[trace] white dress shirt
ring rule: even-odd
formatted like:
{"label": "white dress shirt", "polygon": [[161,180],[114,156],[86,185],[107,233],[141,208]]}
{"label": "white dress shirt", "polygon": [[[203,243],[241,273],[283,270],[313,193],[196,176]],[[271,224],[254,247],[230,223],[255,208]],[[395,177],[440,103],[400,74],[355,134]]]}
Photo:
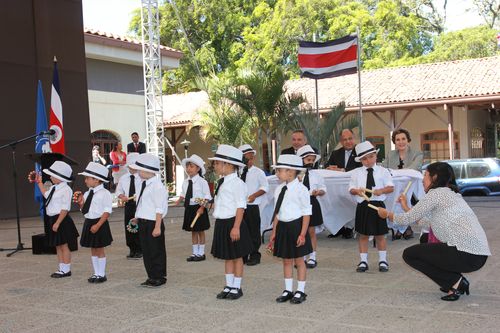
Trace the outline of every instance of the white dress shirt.
{"label": "white dress shirt", "polygon": [[166,216],[168,209],[168,194],[166,189],[158,177],[155,176],[146,180],[142,181],[147,183],[142,196],[139,196],[141,191],[142,183],[136,190],[138,201],[135,217],[138,218],[155,221],[157,213],[162,215],[162,218]]}
{"label": "white dress shirt", "polygon": [[[377,165],[373,165],[373,176],[375,181],[375,185],[372,190],[384,188],[388,186],[394,186],[390,172],[387,169]],[[368,172],[367,171],[367,167],[363,166],[351,171],[351,177],[348,190],[350,191],[352,189],[366,188],[366,184]],[[371,200],[376,201],[383,201],[386,199],[386,195],[384,194],[377,196],[372,193]],[[356,195],[356,199],[358,203],[362,203],[365,199]]]}
{"label": "white dress shirt", "polygon": [[110,214],[112,213],[112,195],[108,190],[104,188],[103,183],[98,186],[90,189],[84,195],[84,199],[86,200],[88,196],[91,189],[94,191],[93,197],[91,203],[89,210],[84,216],[88,219],[96,219],[101,217],[106,212]]}
{"label": "white dress shirt", "polygon": [[345,150],[345,157],[344,168],[346,168],[350,157],[352,153],[352,150]]}
{"label": "white dress shirt", "polygon": [[193,194],[191,199],[189,205],[198,205],[198,203],[194,200],[198,199],[202,199],[211,200],[212,198],[208,184],[208,182],[197,174],[195,176],[185,179],[182,185],[182,190],[181,195],[184,199],[186,196],[186,194],[189,183],[190,178],[193,182],[192,190],[193,190],[192,194]]}
{"label": "white dress shirt", "polygon": [[286,184],[287,188],[278,215],[278,220],[281,222],[290,222],[306,215],[312,215],[312,206],[310,203],[310,195],[306,187],[296,178],[292,182],[280,184],[276,189],[274,195],[275,207],[281,190]]}
{"label": "white dress shirt", "polygon": [[[129,171],[127,174],[123,175],[120,179],[115,192],[117,196],[121,195],[125,195],[126,197],[130,197],[129,192],[131,178],[130,177],[132,174]],[[141,186],[142,181],[138,173],[134,174],[134,181],[135,187],[136,197],[138,197]]]}
{"label": "white dress shirt", "polygon": [[[319,173],[317,170],[309,170],[309,181],[310,187],[309,194],[312,195],[312,192],[315,190],[319,191],[320,190],[324,191],[326,194],[327,190],[324,180],[324,179]],[[303,182],[305,175],[302,179],[302,183]]]}
{"label": "white dress shirt", "polygon": [[[267,193],[269,190],[269,184],[266,176],[263,170],[255,166],[251,166],[248,170],[245,183],[246,183],[249,196],[255,193],[260,190],[262,190]],[[253,201],[247,205],[259,205],[261,202],[264,195],[262,195],[258,197]]]}
{"label": "white dress shirt", "polygon": [[421,220],[418,224],[423,224],[431,227],[433,232],[438,239],[449,246],[455,246],[457,250],[473,254],[489,256],[491,254],[485,232],[481,226],[476,215],[459,193],[455,193],[451,189],[444,187],[432,189],[410,210],[406,213],[394,215],[394,223],[398,225],[408,225],[416,221]]}
{"label": "white dress shirt", "polygon": [[55,188],[55,192],[53,194],[49,203],[46,208],[46,212],[48,216],[54,216],[60,214],[61,210],[65,210],[69,212],[71,208],[71,205],[73,192],[66,182],[62,182],[56,185],[52,185],[49,190],[45,192],[44,196],[46,200],[47,199],[52,189]]}
{"label": "white dress shirt", "polygon": [[238,208],[246,209],[247,203],[247,188],[245,183],[238,177],[236,173],[232,173],[224,177],[224,181],[219,190],[214,202],[214,209],[213,216],[217,219],[228,219],[236,216],[236,212]]}

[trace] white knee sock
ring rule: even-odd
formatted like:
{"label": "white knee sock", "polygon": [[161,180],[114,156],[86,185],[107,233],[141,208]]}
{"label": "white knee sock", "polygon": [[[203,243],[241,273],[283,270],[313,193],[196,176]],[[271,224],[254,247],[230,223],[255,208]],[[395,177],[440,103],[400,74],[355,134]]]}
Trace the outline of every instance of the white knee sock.
{"label": "white knee sock", "polygon": [[378,251],[379,255],[379,262],[383,261],[387,262],[387,251]]}
{"label": "white knee sock", "polygon": [[233,286],[233,288],[241,288],[241,285],[242,277],[234,277]]}
{"label": "white knee sock", "polygon": [[99,266],[98,257],[96,256],[91,256],[93,268],[94,268],[94,275],[99,275]]}
{"label": "white knee sock", "polygon": [[98,258],[99,266],[99,271],[98,275],[103,277],[107,275],[105,274],[106,262],[106,257],[101,257],[103,258]]}
{"label": "white knee sock", "polygon": [[193,244],[192,247],[192,253],[193,255],[197,255],[198,251],[198,244]]}
{"label": "white knee sock", "polygon": [[205,244],[199,244],[198,251],[199,256],[203,256],[205,253]]}
{"label": "white knee sock", "polygon": [[297,291],[299,291],[304,292],[305,288],[306,281],[297,281],[298,283],[297,287]]}
{"label": "white knee sock", "polygon": [[287,278],[283,279],[285,280],[285,290],[292,292],[293,290],[293,278]]}
{"label": "white knee sock", "polygon": [[361,262],[368,262],[368,253],[360,253],[360,256]]}
{"label": "white knee sock", "polygon": [[226,286],[231,287],[229,288],[233,287],[234,275],[235,274],[225,274],[226,284]]}
{"label": "white knee sock", "polygon": [[316,260],[316,251],[314,251],[309,255],[309,259]]}
{"label": "white knee sock", "polygon": [[63,263],[59,263],[59,269],[57,269],[61,272],[65,272],[63,270],[64,267],[63,266],[64,264]]}
{"label": "white knee sock", "polygon": [[67,264],[61,263],[60,266],[60,270],[64,273],[68,273],[71,269],[71,264]]}

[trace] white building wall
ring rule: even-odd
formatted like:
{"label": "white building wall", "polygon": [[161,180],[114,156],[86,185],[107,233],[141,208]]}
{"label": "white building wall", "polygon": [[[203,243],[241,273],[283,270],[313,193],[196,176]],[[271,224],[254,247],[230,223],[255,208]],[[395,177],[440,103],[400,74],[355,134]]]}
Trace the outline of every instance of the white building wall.
{"label": "white building wall", "polygon": [[126,145],[131,141],[130,134],[137,131],[143,143],[146,136],[146,126],[144,112],[144,96],[138,95],[88,90],[89,101],[90,126],[92,132],[99,130],[108,130],[117,133],[123,145],[123,149],[126,150]]}

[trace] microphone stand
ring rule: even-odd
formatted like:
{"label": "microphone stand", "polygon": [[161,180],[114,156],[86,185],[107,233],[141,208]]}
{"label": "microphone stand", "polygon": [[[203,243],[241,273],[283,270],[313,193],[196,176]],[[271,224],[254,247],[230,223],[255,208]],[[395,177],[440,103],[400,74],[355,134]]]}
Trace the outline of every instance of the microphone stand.
{"label": "microphone stand", "polygon": [[38,136],[47,135],[47,131],[43,131],[39,133],[16,141],[14,141],[0,147],[0,150],[9,147],[12,149],[12,157],[13,177],[14,187],[15,203],[17,223],[17,227],[18,243],[16,248],[0,248],[0,251],[13,251],[9,253],[8,252],[7,257],[9,257],[16,253],[20,251],[32,249],[25,247],[21,240],[21,232],[19,212],[18,193],[17,182],[16,159],[16,148],[17,144],[21,143],[28,140],[32,139]]}

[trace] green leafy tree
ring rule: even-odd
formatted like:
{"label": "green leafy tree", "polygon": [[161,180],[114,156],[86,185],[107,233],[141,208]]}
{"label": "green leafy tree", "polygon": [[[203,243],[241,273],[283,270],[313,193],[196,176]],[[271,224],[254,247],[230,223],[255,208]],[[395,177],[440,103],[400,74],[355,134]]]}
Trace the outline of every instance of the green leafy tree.
{"label": "green leafy tree", "polygon": [[199,78],[195,80],[197,88],[207,92],[209,100],[209,108],[200,111],[200,117],[195,123],[196,126],[202,126],[203,140],[212,139],[221,144],[225,144],[238,145],[247,142],[253,141],[252,126],[250,118],[244,111],[237,107],[229,100],[225,98],[231,88],[230,82],[226,79],[214,75],[207,79]]}
{"label": "green leafy tree", "polygon": [[320,154],[322,158],[327,157],[327,149],[328,145],[332,149],[337,146],[341,131],[347,128],[351,130],[360,125],[358,119],[355,114],[349,115],[345,115],[345,103],[341,103],[329,109],[329,112],[324,114],[318,124],[317,113],[309,107],[304,107],[299,111],[294,114],[291,122],[295,128],[299,128],[303,129],[309,143],[310,144],[315,147],[320,147]]}

